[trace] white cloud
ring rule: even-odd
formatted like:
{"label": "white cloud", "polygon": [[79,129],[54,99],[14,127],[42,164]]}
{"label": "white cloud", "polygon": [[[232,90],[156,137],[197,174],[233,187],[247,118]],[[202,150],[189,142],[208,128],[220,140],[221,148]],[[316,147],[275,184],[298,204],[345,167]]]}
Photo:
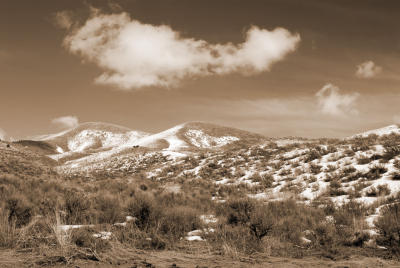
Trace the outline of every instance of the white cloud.
{"label": "white cloud", "polygon": [[316,95],[318,102],[318,106],[321,112],[325,114],[332,115],[354,115],[358,114],[358,110],[354,107],[355,103],[359,96],[359,93],[345,94],[341,94],[339,88],[333,85],[328,83],[316,93]]}
{"label": "white cloud", "polygon": [[231,43],[223,44],[211,44],[206,41],[183,37],[169,26],[164,25],[156,26],[139,22],[130,18],[127,13],[113,14],[104,14],[94,11],[92,15],[83,26],[70,30],[64,41],[64,45],[71,53],[79,55],[85,60],[93,62],[105,71],[94,80],[100,84],[114,85],[126,90],[151,86],[171,87],[176,86],[185,78],[215,75],[224,75],[232,73],[240,73],[246,75],[256,74],[270,70],[271,65],[281,60],[289,53],[295,51],[300,39],[299,34],[293,34],[283,28],[277,28],[271,31],[254,26],[249,29],[246,34],[245,42],[236,45]]}
{"label": "white cloud", "polygon": [[0,127],[0,140],[5,140],[6,138],[6,132],[2,129]]}
{"label": "white cloud", "polygon": [[71,128],[76,127],[79,123],[78,118],[75,116],[62,116],[64,117],[59,117],[52,120],[51,122],[54,124],[58,125],[59,127],[66,128]]}
{"label": "white cloud", "polygon": [[69,29],[71,28],[73,24],[72,13],[68,11],[63,11],[55,13],[54,20],[55,24],[59,27],[65,29]]}
{"label": "white cloud", "polygon": [[366,61],[357,66],[356,76],[360,78],[372,78],[382,72],[382,67],[378,66],[372,61]]}

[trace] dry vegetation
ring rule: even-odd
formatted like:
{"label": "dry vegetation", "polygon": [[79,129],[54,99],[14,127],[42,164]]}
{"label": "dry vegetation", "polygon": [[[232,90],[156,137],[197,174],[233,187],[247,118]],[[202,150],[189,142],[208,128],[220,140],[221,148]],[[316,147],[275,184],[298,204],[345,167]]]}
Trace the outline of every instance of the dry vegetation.
{"label": "dry vegetation", "polygon": [[[2,149],[0,184],[0,248],[20,251],[38,256],[33,262],[40,265],[55,264],[71,264],[81,259],[118,264],[106,254],[117,249],[124,250],[128,249],[190,251],[197,245],[207,249],[209,254],[226,256],[234,259],[261,254],[269,256],[298,258],[312,256],[334,259],[345,258],[352,254],[396,259],[400,257],[400,195],[392,192],[387,184],[372,185],[391,169],[390,177],[392,181],[399,180],[399,136],[390,135],[382,137],[372,136],[345,141],[339,140],[324,140],[281,146],[271,143],[268,148],[258,146],[235,148],[222,152],[203,152],[174,162],[158,155],[146,160],[147,166],[159,171],[149,176],[149,169],[142,169],[122,177],[105,174],[64,176],[54,172],[51,161],[44,160],[33,152],[24,153],[20,150]],[[254,195],[274,190],[284,197],[274,200],[249,198]],[[366,221],[367,217],[373,215],[376,209],[380,209],[379,217],[374,220],[376,233],[372,232]],[[313,200],[299,196],[308,188],[319,194]],[[186,241],[188,233],[195,230],[203,241]],[[359,198],[377,198],[371,205],[359,202]],[[337,198],[345,195],[348,201],[341,204],[332,202]],[[203,215],[215,215],[215,221],[202,221]],[[370,148],[383,144],[383,153],[377,153]],[[365,172],[355,168],[355,164],[369,167]]]}

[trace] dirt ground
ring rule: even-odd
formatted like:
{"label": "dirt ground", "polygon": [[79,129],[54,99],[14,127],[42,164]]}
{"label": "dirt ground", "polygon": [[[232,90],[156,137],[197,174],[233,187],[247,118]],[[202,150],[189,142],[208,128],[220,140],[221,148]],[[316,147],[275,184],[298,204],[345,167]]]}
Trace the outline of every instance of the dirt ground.
{"label": "dirt ground", "polygon": [[61,256],[50,254],[47,256],[38,256],[31,253],[18,252],[10,250],[0,250],[0,267],[4,268],[19,267],[72,267],[76,268],[81,267],[98,267],[102,268],[109,267],[136,268],[149,267],[179,267],[208,268],[227,267],[231,268],[242,267],[271,267],[282,268],[315,267],[351,268],[355,267],[364,268],[369,267],[373,268],[382,267],[400,267],[400,262],[392,260],[381,259],[373,257],[351,256],[344,260],[334,261],[329,259],[317,257],[306,257],[297,259],[293,258],[271,257],[259,255],[250,257],[235,258],[209,253],[206,248],[201,251],[195,250],[191,252],[165,251],[148,251],[113,247],[106,253],[101,254],[98,261],[81,259],[81,258],[68,260]]}

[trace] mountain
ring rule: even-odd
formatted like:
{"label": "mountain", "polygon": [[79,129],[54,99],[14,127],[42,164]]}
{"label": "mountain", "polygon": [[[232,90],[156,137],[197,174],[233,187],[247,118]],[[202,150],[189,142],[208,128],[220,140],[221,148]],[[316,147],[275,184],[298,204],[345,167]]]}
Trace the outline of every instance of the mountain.
{"label": "mountain", "polygon": [[[85,123],[64,132],[39,137],[36,141],[20,141],[12,144],[14,150],[32,157],[51,162],[56,172],[64,177],[78,177],[101,178],[138,176],[159,181],[169,181],[199,179],[208,181],[213,184],[234,187],[244,184],[250,197],[271,199],[280,198],[289,193],[305,200],[329,198],[338,203],[353,198],[365,202],[372,202],[384,194],[394,194],[400,191],[400,131],[397,125],[390,126],[358,134],[346,139],[322,139],[306,140],[297,138],[289,139],[269,139],[263,136],[245,131],[202,122],[187,122],[158,133],[152,134],[106,123]],[[393,133],[399,135],[386,135]]]}
{"label": "mountain", "polygon": [[132,167],[136,170],[140,158],[145,155],[144,160],[153,155],[171,158],[180,158],[208,150],[225,150],[229,148],[248,146],[269,141],[264,136],[245,131],[203,122],[188,122],[155,134],[151,134],[111,124],[95,122],[81,124],[74,128],[60,133],[36,137],[35,141],[31,141],[31,148],[35,144],[47,145],[49,149],[46,154],[51,158],[58,161],[60,165],[59,169],[73,173],[85,171],[86,173],[99,172],[106,170],[112,170],[119,174],[122,169],[125,173],[133,172]]}
{"label": "mountain", "polygon": [[189,122],[174,127],[159,133],[142,138],[137,143],[141,146],[155,148],[160,148],[172,151],[188,151],[196,149],[214,149],[237,143],[254,143],[267,140],[263,136],[245,131],[227,127],[219,126],[214,124],[199,122]]}
{"label": "mountain", "polygon": [[66,152],[83,152],[94,149],[103,149],[118,146],[124,144],[131,144],[148,134],[143,132],[130,130],[129,128],[107,123],[93,122],[86,123],[83,123],[76,127],[60,133],[36,137],[36,140],[43,141],[57,148],[57,151],[61,153]]}

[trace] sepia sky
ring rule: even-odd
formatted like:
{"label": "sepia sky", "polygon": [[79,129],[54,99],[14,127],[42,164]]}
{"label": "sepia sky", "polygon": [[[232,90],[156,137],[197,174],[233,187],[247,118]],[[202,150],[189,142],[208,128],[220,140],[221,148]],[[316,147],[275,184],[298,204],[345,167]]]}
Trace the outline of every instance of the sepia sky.
{"label": "sepia sky", "polygon": [[267,136],[342,137],[366,130],[400,122],[400,2],[395,0],[309,1],[283,0],[201,0],[113,0],[60,1],[48,0],[1,0],[0,6],[0,137],[21,138],[60,130],[87,121],[100,121],[112,123],[143,131],[156,132],[187,121],[206,121],[256,132]]}

